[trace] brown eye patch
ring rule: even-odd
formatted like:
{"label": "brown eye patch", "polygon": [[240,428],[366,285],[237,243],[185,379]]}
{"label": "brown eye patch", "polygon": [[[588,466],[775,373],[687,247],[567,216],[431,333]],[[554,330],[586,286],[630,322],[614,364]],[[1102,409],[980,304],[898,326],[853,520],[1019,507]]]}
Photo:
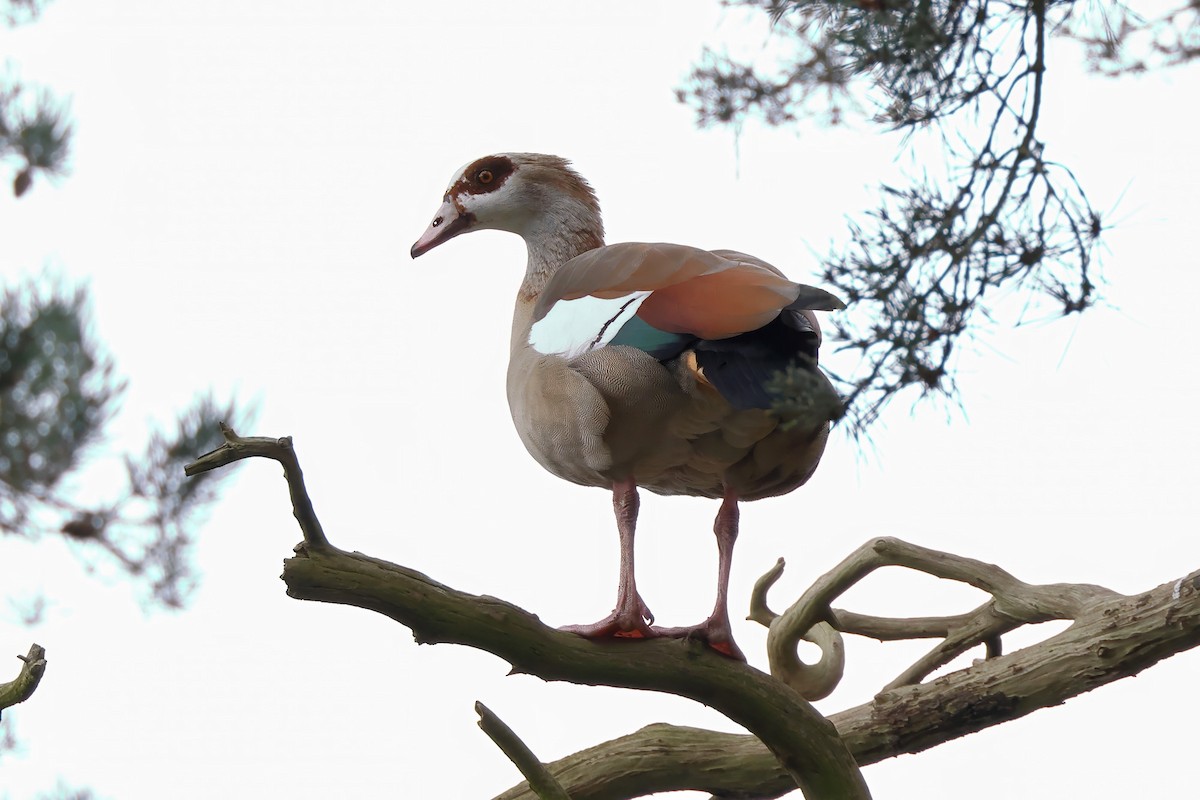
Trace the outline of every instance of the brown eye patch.
{"label": "brown eye patch", "polygon": [[450,195],[469,194],[481,194],[494,191],[500,187],[516,168],[513,162],[505,156],[488,156],[475,161],[465,169],[462,177],[451,188]]}

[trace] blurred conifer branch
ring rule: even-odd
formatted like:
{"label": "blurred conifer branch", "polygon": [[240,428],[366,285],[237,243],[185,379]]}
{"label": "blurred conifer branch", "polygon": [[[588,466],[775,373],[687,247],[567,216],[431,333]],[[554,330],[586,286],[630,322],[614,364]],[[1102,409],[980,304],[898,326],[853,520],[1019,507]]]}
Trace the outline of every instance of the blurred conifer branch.
{"label": "blurred conifer branch", "polygon": [[0,17],[8,26],[14,26],[34,21],[38,18],[49,0],[5,0],[0,7]]}
{"label": "blurred conifer branch", "polygon": [[183,466],[194,453],[219,445],[218,422],[245,423],[249,414],[234,401],[219,402],[210,395],[200,396],[179,415],[170,429],[152,432],[142,454],[123,456],[127,487],[121,493],[100,504],[78,502],[69,480],[96,458],[104,431],[120,403],[127,383],[116,375],[114,364],[89,332],[86,291],[49,281],[27,281],[7,288],[0,297],[0,534],[33,537],[57,531],[79,544],[76,549],[87,563],[106,557],[143,585],[150,600],[168,607],[182,607],[196,579],[188,559],[193,527],[215,497],[218,479],[211,475],[184,481]]}
{"label": "blurred conifer branch", "polygon": [[[87,292],[52,279],[24,281],[0,290],[0,535],[35,537],[50,531],[70,538],[89,569],[105,558],[142,585],[150,601],[171,608],[182,607],[196,580],[188,556],[195,523],[215,497],[218,479],[210,475],[184,482],[183,467],[192,453],[216,447],[221,441],[216,423],[246,424],[251,416],[233,401],[219,402],[210,395],[199,396],[168,430],[152,432],[143,454],[123,456],[127,489],[101,504],[82,503],[68,484],[93,457],[109,421],[119,407],[126,385],[88,328]],[[0,163],[12,169],[14,195],[25,195],[37,175],[56,176],[66,171],[72,127],[65,108],[46,92],[25,86],[10,69],[0,76]],[[47,4],[46,0],[0,0],[0,20],[10,27],[36,20]],[[40,598],[21,617],[35,623],[47,604]]]}
{"label": "blurred conifer branch", "polygon": [[[31,187],[36,176],[60,176],[67,168],[72,127],[64,104],[57,102],[47,91],[30,88],[21,82],[9,66],[0,75],[0,161],[13,170],[12,186],[15,196],[22,197]],[[12,27],[35,20],[47,4],[42,0],[4,0],[0,6],[0,20]]]}

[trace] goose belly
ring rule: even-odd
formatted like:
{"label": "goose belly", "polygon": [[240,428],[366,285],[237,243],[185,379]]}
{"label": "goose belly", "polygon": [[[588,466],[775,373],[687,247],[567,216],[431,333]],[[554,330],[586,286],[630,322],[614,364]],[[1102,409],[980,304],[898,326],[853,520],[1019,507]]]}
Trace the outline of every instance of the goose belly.
{"label": "goose belly", "polygon": [[615,481],[633,477],[639,485],[658,494],[721,497],[728,486],[745,499],[784,494],[805,482],[814,471],[824,447],[827,425],[816,431],[781,430],[774,415],[760,409],[734,410],[711,386],[695,380],[694,371],[677,363],[662,363],[635,348],[610,345],[569,361],[555,356],[520,358],[510,363],[508,393],[514,423],[524,445],[537,462],[557,477],[582,485],[610,487]]}
{"label": "goose belly", "polygon": [[[782,431],[766,411],[736,411],[707,432],[685,437],[686,457],[679,463],[658,471],[648,470],[638,474],[638,484],[654,492],[666,495],[686,495],[719,498],[730,488],[744,501],[788,493],[806,482],[814,472],[822,454],[828,432],[827,425],[816,431]],[[760,417],[748,421],[743,415]]]}

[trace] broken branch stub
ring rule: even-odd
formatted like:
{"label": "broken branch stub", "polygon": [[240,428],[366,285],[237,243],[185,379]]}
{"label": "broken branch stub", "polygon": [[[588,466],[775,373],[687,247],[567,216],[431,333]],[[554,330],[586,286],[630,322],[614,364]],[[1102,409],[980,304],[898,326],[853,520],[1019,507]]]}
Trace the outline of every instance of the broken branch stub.
{"label": "broken branch stub", "polygon": [[23,656],[17,656],[23,663],[17,677],[12,681],[0,685],[0,712],[7,708],[25,701],[31,697],[41,681],[47,664],[45,648],[35,643],[31,645],[27,655]]}

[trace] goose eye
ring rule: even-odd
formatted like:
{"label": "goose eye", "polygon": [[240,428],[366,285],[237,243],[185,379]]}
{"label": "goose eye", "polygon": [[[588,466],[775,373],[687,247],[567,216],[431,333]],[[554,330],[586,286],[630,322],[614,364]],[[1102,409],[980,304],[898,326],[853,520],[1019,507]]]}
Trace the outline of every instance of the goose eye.
{"label": "goose eye", "polygon": [[476,180],[481,184],[488,185],[494,180],[494,175],[492,171],[487,169],[481,169],[476,176]]}

